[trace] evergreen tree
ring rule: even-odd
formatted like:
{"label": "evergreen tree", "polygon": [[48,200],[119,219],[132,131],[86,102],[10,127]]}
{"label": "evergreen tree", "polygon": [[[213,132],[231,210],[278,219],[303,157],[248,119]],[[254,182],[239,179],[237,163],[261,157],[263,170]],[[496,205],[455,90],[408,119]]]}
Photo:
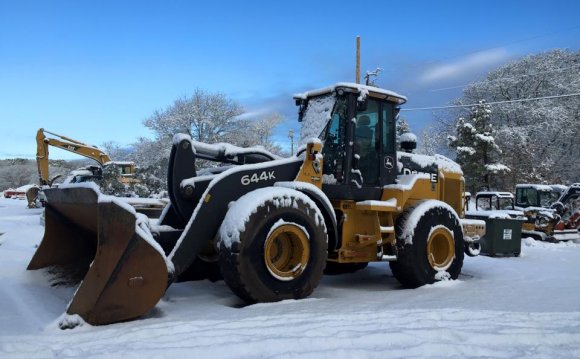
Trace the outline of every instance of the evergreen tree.
{"label": "evergreen tree", "polygon": [[[493,106],[493,116],[491,120],[494,127],[496,141],[502,145],[503,154],[500,161],[511,168],[510,176],[504,176],[500,189],[512,190],[517,183],[558,183],[569,184],[577,181],[580,170],[580,161],[576,160],[580,155],[580,96],[556,96],[580,93],[580,51],[574,51],[557,49],[548,52],[525,56],[491,71],[483,80],[474,82],[466,87],[461,98],[455,102],[459,105],[477,103],[481,98],[491,102],[505,102]],[[454,134],[454,126],[448,129],[448,134]],[[552,96],[557,97],[537,100],[527,100]]]}
{"label": "evergreen tree", "polygon": [[456,127],[456,136],[448,136],[449,146],[456,150],[456,160],[462,167],[466,181],[466,186],[469,191],[474,192],[484,189],[490,189],[494,187],[494,178],[510,171],[509,167],[497,162],[500,154],[501,156],[501,150],[495,142],[493,127],[491,123],[491,111],[489,106],[483,101],[479,101],[479,104],[471,109],[470,120],[469,122],[462,118],[458,119]]}
{"label": "evergreen tree", "polygon": [[127,187],[120,181],[119,176],[119,169],[113,165],[108,166],[104,166],[102,169],[102,178],[95,181],[100,187],[102,193],[109,195],[120,196],[125,196],[127,193]]}

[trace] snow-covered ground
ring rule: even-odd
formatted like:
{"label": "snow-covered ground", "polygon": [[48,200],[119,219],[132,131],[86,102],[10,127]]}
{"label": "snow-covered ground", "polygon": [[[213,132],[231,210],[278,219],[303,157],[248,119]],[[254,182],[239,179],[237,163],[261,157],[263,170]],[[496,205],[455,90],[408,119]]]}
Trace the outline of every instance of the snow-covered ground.
{"label": "snow-covered ground", "polygon": [[193,282],[172,285],[153,311],[145,318],[129,322],[99,327],[85,326],[60,331],[57,324],[75,288],[51,287],[42,271],[29,272],[25,269],[44,231],[39,222],[40,209],[26,209],[25,201],[1,199],[0,203],[0,250],[0,358],[208,358],[307,357],[352,358],[425,357],[448,358],[482,357],[489,358],[580,358],[580,244],[572,243],[551,244],[524,239],[521,258],[466,257],[460,280],[443,282],[413,290],[403,289],[393,277],[386,263],[377,263],[362,271],[352,274],[324,278],[310,299],[244,306],[223,283]]}

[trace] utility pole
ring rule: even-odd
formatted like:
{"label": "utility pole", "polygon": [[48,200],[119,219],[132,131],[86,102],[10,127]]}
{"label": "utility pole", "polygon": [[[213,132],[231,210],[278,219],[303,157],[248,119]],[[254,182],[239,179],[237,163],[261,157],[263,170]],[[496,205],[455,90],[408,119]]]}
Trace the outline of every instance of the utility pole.
{"label": "utility pole", "polygon": [[294,130],[292,129],[290,129],[288,135],[291,141],[291,157],[294,153]]}
{"label": "utility pole", "polygon": [[356,39],[356,84],[360,84],[360,36],[357,36]]}

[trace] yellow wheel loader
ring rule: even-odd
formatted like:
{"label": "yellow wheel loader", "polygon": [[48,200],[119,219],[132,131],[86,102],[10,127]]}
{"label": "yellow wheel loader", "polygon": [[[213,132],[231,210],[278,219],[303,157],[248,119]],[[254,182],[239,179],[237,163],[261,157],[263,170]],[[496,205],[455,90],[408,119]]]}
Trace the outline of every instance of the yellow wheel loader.
{"label": "yellow wheel loader", "polygon": [[[207,144],[194,141],[187,135],[175,135],[167,178],[170,201],[157,222],[139,214],[116,198],[100,194],[96,186],[81,184],[47,189],[46,226],[44,237],[29,265],[30,270],[51,267],[81,283],[67,309],[67,313],[80,315],[86,322],[96,325],[128,320],[145,314],[155,306],[171,283],[192,278],[224,279],[234,293],[249,303],[306,298],[316,288],[324,272],[337,273],[360,269],[370,262],[388,262],[395,277],[404,285],[412,288],[446,278],[455,279],[460,274],[465,254],[478,255],[478,238],[485,232],[484,222],[463,220],[464,182],[460,166],[441,156],[425,156],[395,151],[395,124],[400,106],[407,98],[390,91],[352,83],[341,83],[295,96],[302,128],[302,142],[306,144],[295,156],[282,159],[260,148],[241,148],[227,144]],[[224,163],[222,167],[198,171],[195,164],[197,158]]]}

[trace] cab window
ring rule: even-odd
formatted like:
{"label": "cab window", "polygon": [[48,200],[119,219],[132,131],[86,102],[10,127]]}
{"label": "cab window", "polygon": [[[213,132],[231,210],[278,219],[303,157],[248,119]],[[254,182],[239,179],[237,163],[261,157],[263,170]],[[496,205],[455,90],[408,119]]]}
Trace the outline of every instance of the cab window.
{"label": "cab window", "polygon": [[322,133],[323,147],[322,152],[324,157],[323,166],[323,183],[328,184],[339,184],[344,182],[344,175],[343,171],[346,154],[345,144],[347,143],[346,138],[347,108],[347,102],[345,97],[339,97],[336,102],[332,114],[331,119],[326,128]]}
{"label": "cab window", "polygon": [[395,110],[393,105],[387,103],[383,103],[382,117],[384,122],[384,125],[382,130],[383,142],[383,153],[395,153],[395,144],[392,139],[396,137],[392,134],[395,130],[395,117],[394,112]]}
{"label": "cab window", "polygon": [[354,143],[354,151],[357,165],[354,171],[360,171],[360,175],[362,182],[360,185],[377,185],[379,182],[379,164],[380,142],[379,109],[379,105],[377,101],[372,99],[367,99],[367,105],[365,110],[357,112],[356,119],[356,125]]}

